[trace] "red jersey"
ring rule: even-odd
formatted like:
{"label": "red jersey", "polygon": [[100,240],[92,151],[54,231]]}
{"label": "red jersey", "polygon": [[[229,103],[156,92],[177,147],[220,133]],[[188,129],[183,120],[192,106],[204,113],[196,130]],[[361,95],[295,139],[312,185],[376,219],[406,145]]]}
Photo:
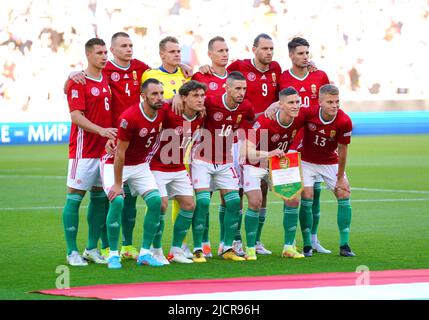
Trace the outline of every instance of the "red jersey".
{"label": "red jersey", "polygon": [[[253,126],[254,130],[250,131],[248,137],[251,142],[255,143],[257,150],[267,151],[271,151],[276,149],[280,149],[287,152],[299,129],[301,129],[305,122],[305,117],[301,111],[295,119],[287,126],[281,123],[279,118],[280,112],[279,110],[276,115],[276,120],[272,120],[263,115],[259,116]],[[256,160],[251,160],[247,159],[245,163],[255,166],[267,167],[267,161],[263,160],[259,162]]]}
{"label": "red jersey", "polygon": [[352,122],[349,116],[340,109],[334,119],[330,121],[323,120],[321,116],[321,107],[301,108],[305,114],[306,122],[304,129],[304,135],[302,149],[302,160],[316,164],[338,164],[338,155],[337,150],[338,144],[349,144],[351,139],[352,129]]}
{"label": "red jersey", "polygon": [[[129,141],[130,143],[125,155],[125,165],[129,166],[144,163],[149,163],[156,152],[160,142],[159,133],[162,131],[163,123],[165,116],[163,109],[158,110],[156,116],[151,119],[145,114],[142,103],[139,103],[132,106],[122,113],[119,118],[119,123],[117,138],[123,141]],[[106,163],[114,163],[113,156],[107,160]]]}
{"label": "red jersey", "polygon": [[247,83],[246,98],[253,104],[255,113],[259,113],[263,112],[274,102],[278,100],[278,81],[282,72],[279,64],[274,61],[271,62],[267,71],[263,72],[256,68],[253,59],[246,59],[244,60],[238,60],[230,64],[227,68],[228,72],[237,71],[241,72],[245,76]]}
{"label": "red jersey", "polygon": [[175,172],[185,170],[184,161],[185,152],[193,139],[197,131],[202,127],[204,119],[197,114],[191,119],[189,119],[184,115],[177,116],[168,104],[163,108],[166,116],[163,125],[164,130],[161,136],[161,144],[150,164],[151,170],[154,170],[166,172]]}
{"label": "red jersey", "polygon": [[103,71],[107,78],[112,91],[112,115],[115,127],[119,125],[118,120],[119,116],[130,106],[140,102],[140,80],[144,71],[145,71],[151,68],[143,62],[136,59],[132,59],[127,67],[122,67],[118,65],[113,61],[108,61]]}
{"label": "red jersey", "polygon": [[235,131],[240,128],[247,129],[249,126],[249,121],[253,121],[255,116],[252,104],[246,99],[234,109],[230,109],[226,104],[226,94],[218,96],[207,97],[205,101],[206,111],[206,115],[204,123],[204,130],[202,130],[201,141],[195,147],[194,154],[194,158],[215,164],[224,164],[232,162],[232,145],[234,141]]}
{"label": "red jersey", "polygon": [[320,87],[326,84],[330,83],[327,75],[324,71],[318,70],[314,72],[309,72],[302,78],[295,76],[291,70],[286,70],[281,74],[279,82],[279,86],[280,90],[284,89],[288,87],[293,87],[299,94],[300,98],[301,106],[305,107],[314,106],[316,107],[319,106],[318,96]]}
{"label": "red jersey", "polygon": [[227,76],[227,72],[223,77],[216,74],[211,75],[207,74],[203,74],[199,72],[198,72],[193,75],[192,80],[194,80],[203,83],[207,85],[206,96],[214,96],[221,95],[225,93],[225,85]]}
{"label": "red jersey", "polygon": [[[77,110],[82,111],[87,119],[93,123],[101,127],[106,128],[112,127],[112,119],[110,106],[111,100],[111,92],[105,75],[99,80],[86,76],[86,85],[77,84],[72,81],[69,81],[66,88],[67,98],[70,112]],[[69,159],[90,158],[99,158],[102,156],[107,139],[95,133],[88,132],[72,123],[71,128],[69,147]]]}

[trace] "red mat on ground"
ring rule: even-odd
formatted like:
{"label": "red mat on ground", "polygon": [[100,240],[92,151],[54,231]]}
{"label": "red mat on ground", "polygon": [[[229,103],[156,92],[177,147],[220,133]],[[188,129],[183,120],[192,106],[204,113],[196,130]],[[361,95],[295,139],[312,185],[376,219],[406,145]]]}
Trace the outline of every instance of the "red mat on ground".
{"label": "red mat on ground", "polygon": [[[231,278],[223,279],[185,280],[161,282],[151,282],[131,284],[123,284],[101,285],[81,287],[76,287],[68,289],[57,289],[36,291],[44,294],[86,298],[111,299],[123,299],[137,297],[157,297],[177,295],[210,293],[221,292],[233,292],[263,290],[290,289],[297,289],[323,287],[344,286],[350,286],[355,285],[359,274],[354,272],[346,273],[330,273],[287,275]],[[376,285],[405,283],[414,283],[429,282],[429,269],[419,269],[415,270],[402,270],[370,271],[370,285]]]}

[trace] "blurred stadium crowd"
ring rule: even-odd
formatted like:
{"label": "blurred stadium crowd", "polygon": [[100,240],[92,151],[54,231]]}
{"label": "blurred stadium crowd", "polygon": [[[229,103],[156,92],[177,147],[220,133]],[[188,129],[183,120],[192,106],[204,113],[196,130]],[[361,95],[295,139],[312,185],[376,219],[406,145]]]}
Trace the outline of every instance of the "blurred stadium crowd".
{"label": "blurred stadium crowd", "polygon": [[134,42],[135,56],[155,68],[161,64],[158,52],[158,41],[168,35],[176,36],[181,43],[184,62],[198,69],[199,65],[209,63],[207,55],[207,41],[217,35],[223,36],[228,42],[231,60],[252,58],[252,43],[255,36],[263,32],[272,36],[275,44],[275,58],[285,71],[289,66],[287,43],[293,36],[302,36],[310,42],[312,59],[319,68],[327,72],[332,82],[340,87],[342,100],[371,99],[420,99],[429,97],[429,37],[429,0],[324,0],[239,0],[168,0],[156,1],[126,0],[84,0],[66,1],[44,0],[0,0],[0,121],[55,120],[69,120],[67,104],[62,87],[69,71],[84,69],[84,43],[90,38],[96,36],[102,38],[109,44],[111,35],[118,31],[127,31]]}

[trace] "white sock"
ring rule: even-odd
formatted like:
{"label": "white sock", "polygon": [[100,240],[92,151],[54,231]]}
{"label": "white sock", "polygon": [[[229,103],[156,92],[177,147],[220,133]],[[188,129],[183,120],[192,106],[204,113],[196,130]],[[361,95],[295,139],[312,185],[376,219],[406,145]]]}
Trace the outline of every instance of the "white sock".
{"label": "white sock", "polygon": [[290,247],[293,247],[293,245],[284,245],[284,250],[286,250]]}
{"label": "white sock", "polygon": [[110,251],[109,255],[109,259],[110,258],[114,256],[119,256],[119,251],[117,250],[115,251]]}
{"label": "white sock", "polygon": [[170,250],[170,253],[175,254],[173,253],[178,253],[182,251],[183,251],[180,247],[172,246]]}
{"label": "white sock", "polygon": [[153,248],[152,251],[153,254],[159,255],[163,255],[163,251],[162,248]]}
{"label": "white sock", "polygon": [[316,244],[318,241],[318,239],[317,234],[311,234],[311,242]]}
{"label": "white sock", "polygon": [[147,254],[151,254],[150,250],[142,248],[141,247],[140,254],[138,255],[142,256]]}

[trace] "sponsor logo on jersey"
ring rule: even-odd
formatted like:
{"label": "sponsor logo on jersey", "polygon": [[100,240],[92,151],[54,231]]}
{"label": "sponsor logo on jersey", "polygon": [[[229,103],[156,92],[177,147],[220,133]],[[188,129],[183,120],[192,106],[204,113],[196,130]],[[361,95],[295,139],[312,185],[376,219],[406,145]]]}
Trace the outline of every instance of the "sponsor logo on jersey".
{"label": "sponsor logo on jersey", "polygon": [[221,112],[217,112],[213,115],[213,119],[216,121],[221,121],[223,118],[223,114]]}
{"label": "sponsor logo on jersey", "polygon": [[151,128],[153,129],[149,132],[151,133],[155,133],[156,132],[154,128]]}
{"label": "sponsor logo on jersey", "polygon": [[104,93],[108,92],[104,87],[103,88],[102,92]]}
{"label": "sponsor logo on jersey", "polygon": [[229,116],[225,119],[228,121],[232,121],[232,116]]}
{"label": "sponsor logo on jersey", "polygon": [[324,129],[323,129],[318,132],[324,134],[325,134],[325,133]]}
{"label": "sponsor logo on jersey", "polygon": [[276,142],[280,139],[280,135],[278,134],[276,134],[272,136],[271,139],[272,142]]}
{"label": "sponsor logo on jersey", "polygon": [[274,73],[271,74],[273,83],[276,84],[277,80],[276,78],[276,74]]}
{"label": "sponsor logo on jersey", "polygon": [[302,88],[298,91],[302,92],[306,92],[305,88],[304,87],[300,87]]}
{"label": "sponsor logo on jersey", "polygon": [[124,79],[129,79],[129,78],[128,74],[125,74],[124,77]]}
{"label": "sponsor logo on jersey", "polygon": [[139,133],[139,136],[143,138],[144,137],[148,134],[148,129],[146,128],[142,128]]}
{"label": "sponsor logo on jersey", "polygon": [[281,138],[284,139],[288,138],[288,134],[286,134]]}
{"label": "sponsor logo on jersey", "polygon": [[237,118],[236,124],[237,122],[237,124],[241,122],[242,116],[240,113]]}
{"label": "sponsor logo on jersey", "polygon": [[120,127],[124,129],[126,129],[128,125],[128,121],[127,123],[126,119],[122,119],[120,123]]}
{"label": "sponsor logo on jersey", "polygon": [[252,72],[251,72],[247,74],[247,79],[250,81],[254,81],[256,79],[256,75]]}
{"label": "sponsor logo on jersey", "polygon": [[266,80],[266,76],[264,75],[262,75],[261,80]]}
{"label": "sponsor logo on jersey", "polygon": [[71,99],[72,97],[72,99],[77,98],[79,98],[78,94],[78,90],[72,89]]}
{"label": "sponsor logo on jersey", "polygon": [[314,84],[312,84],[311,87],[312,94],[315,95],[317,94],[317,86]]}
{"label": "sponsor logo on jersey", "polygon": [[215,82],[210,82],[209,85],[209,89],[212,90],[217,90],[218,88],[218,84]]}
{"label": "sponsor logo on jersey", "polygon": [[183,132],[183,127],[181,126],[179,126],[175,128],[175,132],[177,135],[181,135]]}
{"label": "sponsor logo on jersey", "polygon": [[91,94],[94,96],[99,96],[100,92],[100,90],[96,87],[92,87],[91,90]]}
{"label": "sponsor logo on jersey", "polygon": [[137,73],[134,69],[133,73],[132,71],[133,79],[135,82],[137,79]]}
{"label": "sponsor logo on jersey", "polygon": [[120,77],[119,73],[115,72],[114,71],[111,75],[111,80],[116,82],[120,80]]}
{"label": "sponsor logo on jersey", "polygon": [[314,131],[318,128],[317,127],[314,123],[310,123],[309,122],[308,127],[310,131]]}

